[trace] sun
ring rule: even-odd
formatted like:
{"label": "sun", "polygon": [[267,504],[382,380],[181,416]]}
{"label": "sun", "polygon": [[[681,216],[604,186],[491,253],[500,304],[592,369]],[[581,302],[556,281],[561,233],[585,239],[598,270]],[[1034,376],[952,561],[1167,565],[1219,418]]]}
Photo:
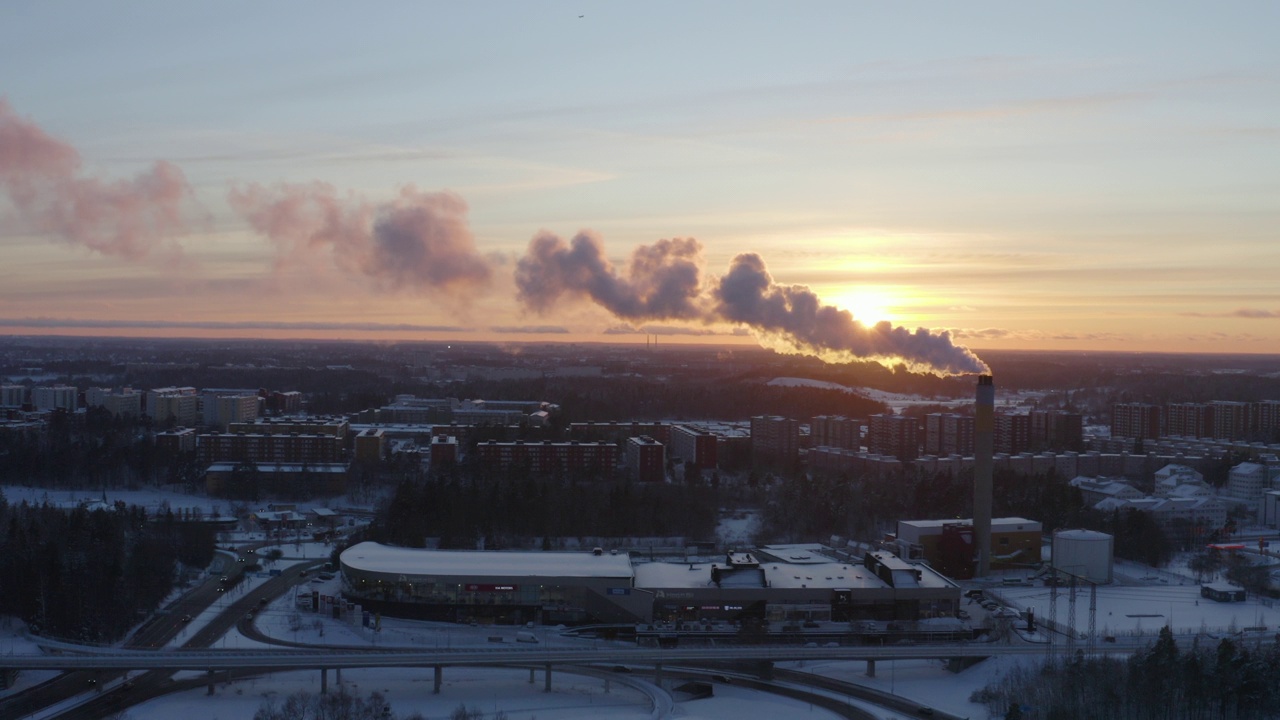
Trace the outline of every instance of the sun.
{"label": "sun", "polygon": [[895,304],[890,296],[874,288],[861,288],[832,292],[829,297],[824,297],[824,302],[849,311],[854,319],[868,326],[884,321],[894,322],[896,318],[891,309]]}

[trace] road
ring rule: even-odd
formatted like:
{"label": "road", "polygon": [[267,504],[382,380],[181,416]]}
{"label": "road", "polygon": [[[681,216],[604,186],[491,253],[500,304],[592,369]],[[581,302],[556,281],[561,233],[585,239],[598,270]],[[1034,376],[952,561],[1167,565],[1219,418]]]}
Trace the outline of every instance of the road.
{"label": "road", "polygon": [[[98,714],[80,714],[75,709],[54,717],[96,718],[153,696],[173,689],[170,680],[173,671],[152,671],[138,675],[125,684],[116,683],[129,669],[73,670],[0,701],[0,718],[18,718],[26,716],[95,688],[104,689],[102,693],[84,705],[93,707]],[[218,555],[220,562],[210,566],[213,571],[208,579],[172,603],[137,630],[125,646],[128,650],[158,652],[187,627],[187,618],[197,617],[223,596],[221,576],[227,576],[229,587],[236,588],[247,565],[257,559],[255,555]],[[322,559],[288,568],[234,602],[193,635],[182,647],[186,649],[207,648],[227,632],[265,597],[269,600],[282,594],[300,581],[302,571],[324,564]]]}

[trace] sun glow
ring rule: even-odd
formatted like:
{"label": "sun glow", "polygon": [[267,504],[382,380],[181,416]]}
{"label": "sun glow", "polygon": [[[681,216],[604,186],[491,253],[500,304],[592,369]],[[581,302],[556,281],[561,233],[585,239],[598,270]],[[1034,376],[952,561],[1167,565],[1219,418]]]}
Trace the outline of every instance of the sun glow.
{"label": "sun glow", "polygon": [[872,325],[881,321],[895,322],[897,318],[892,310],[895,304],[891,297],[873,288],[864,288],[854,290],[834,291],[827,295],[822,295],[824,302],[849,311],[855,319],[865,325]]}

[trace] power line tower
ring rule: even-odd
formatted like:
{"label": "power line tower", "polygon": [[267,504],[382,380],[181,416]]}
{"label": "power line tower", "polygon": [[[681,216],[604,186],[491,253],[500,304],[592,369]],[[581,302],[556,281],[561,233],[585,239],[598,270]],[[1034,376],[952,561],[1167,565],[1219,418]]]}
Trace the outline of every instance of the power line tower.
{"label": "power line tower", "polygon": [[1097,582],[1088,581],[1090,585],[1089,629],[1088,640],[1087,646],[1089,655],[1092,656],[1096,654],[1096,616]]}
{"label": "power line tower", "polygon": [[1065,651],[1068,661],[1073,659],[1077,634],[1076,625],[1077,578],[1073,573],[1070,578],[1068,613],[1068,634]]}
{"label": "power line tower", "polygon": [[1049,576],[1050,590],[1049,613],[1049,622],[1046,627],[1047,645],[1047,653],[1050,658],[1054,657],[1057,621],[1058,577],[1056,568],[1051,567]]}

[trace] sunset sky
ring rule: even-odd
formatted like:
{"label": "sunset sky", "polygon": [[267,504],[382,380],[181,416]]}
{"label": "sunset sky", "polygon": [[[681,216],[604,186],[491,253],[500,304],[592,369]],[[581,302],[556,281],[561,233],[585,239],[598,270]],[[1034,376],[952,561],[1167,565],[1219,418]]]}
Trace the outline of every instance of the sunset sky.
{"label": "sunset sky", "polygon": [[[759,326],[707,301],[740,252],[757,253],[777,288],[801,284],[861,322],[928,328],[968,347],[1280,353],[1280,4],[1103,3],[607,2],[568,3],[7,2],[0,11],[0,333],[642,342],[645,328],[686,340],[746,342]],[[535,235],[564,250],[584,230],[613,264],[600,275],[649,304],[627,315],[563,272],[564,292],[538,296],[516,279]],[[701,269],[687,308],[667,310],[627,265],[636,247],[691,237],[679,256]]]}

